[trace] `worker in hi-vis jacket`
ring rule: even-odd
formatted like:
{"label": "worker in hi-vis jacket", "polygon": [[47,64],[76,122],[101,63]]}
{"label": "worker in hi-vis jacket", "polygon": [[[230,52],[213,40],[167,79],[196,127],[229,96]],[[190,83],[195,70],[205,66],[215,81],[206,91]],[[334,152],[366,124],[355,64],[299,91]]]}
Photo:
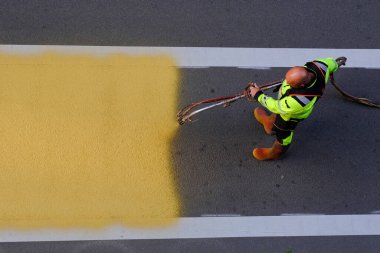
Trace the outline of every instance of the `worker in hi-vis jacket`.
{"label": "worker in hi-vis jacket", "polygon": [[266,111],[263,107],[258,107],[254,109],[254,117],[263,125],[265,132],[269,135],[276,135],[276,140],[271,148],[255,148],[252,155],[259,160],[272,160],[280,158],[287,150],[292,141],[293,133],[298,123],[307,118],[311,113],[315,104],[322,95],[330,75],[336,71],[340,65],[338,59],[346,58],[341,57],[336,60],[332,58],[318,59],[307,63],[303,66],[297,66],[292,68],[286,73],[285,78],[278,92],[278,100],[264,94],[255,83],[250,85],[248,90],[248,94],[273,114],[268,115]]}

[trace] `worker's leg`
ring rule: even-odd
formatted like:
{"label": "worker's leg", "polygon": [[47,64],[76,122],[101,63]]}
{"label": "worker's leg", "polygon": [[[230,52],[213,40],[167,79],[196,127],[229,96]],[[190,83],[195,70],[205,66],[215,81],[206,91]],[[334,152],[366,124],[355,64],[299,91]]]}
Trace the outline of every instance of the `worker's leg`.
{"label": "worker's leg", "polygon": [[288,149],[292,140],[293,132],[289,131],[285,131],[287,132],[281,132],[281,134],[280,135],[277,131],[276,134],[276,139],[271,148],[255,148],[253,151],[253,156],[258,160],[275,160],[281,158],[281,157]]}
{"label": "worker's leg", "polygon": [[276,135],[276,139],[271,148],[255,148],[253,151],[253,156],[258,160],[275,160],[280,158],[288,149],[292,141],[293,132],[298,122],[292,122],[284,121],[279,115],[273,125],[273,130]]}
{"label": "worker's leg", "polygon": [[273,135],[274,133],[272,130],[273,126],[273,122],[274,124],[276,118],[276,114],[272,113],[272,114],[268,116],[268,115],[264,108],[262,107],[256,107],[253,112],[254,116],[259,123],[263,125],[265,132],[269,135]]}

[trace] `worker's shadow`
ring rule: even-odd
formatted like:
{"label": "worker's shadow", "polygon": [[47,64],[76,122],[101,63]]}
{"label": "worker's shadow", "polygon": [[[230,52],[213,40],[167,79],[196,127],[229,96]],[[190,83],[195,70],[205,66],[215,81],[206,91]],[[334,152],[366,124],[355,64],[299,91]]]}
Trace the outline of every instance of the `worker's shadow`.
{"label": "worker's shadow", "polygon": [[[202,113],[195,117],[199,121],[181,126],[175,138],[172,147],[174,175],[182,206],[182,216],[192,216],[220,214],[257,215],[277,215],[285,213],[340,213],[367,212],[380,209],[380,204],[377,200],[380,193],[365,193],[374,201],[363,204],[361,198],[353,199],[360,192],[369,191],[367,182],[363,187],[363,180],[377,185],[380,178],[380,158],[377,146],[380,142],[380,135],[376,132],[380,123],[379,111],[345,101],[332,88],[328,87],[326,94],[317,104],[312,116],[298,127],[290,150],[282,160],[269,162],[256,162],[251,153],[253,148],[259,146],[263,147],[272,145],[274,137],[266,136],[260,124],[255,121],[252,115],[252,109],[259,104],[239,101],[227,108],[218,108]],[[229,85],[239,80],[250,80],[250,75],[265,80],[276,79],[286,69],[258,70],[243,70],[217,68],[213,69],[193,70],[182,70],[182,84],[178,109],[190,103],[206,98],[227,95],[235,95],[244,85],[239,86]],[[364,92],[356,87],[349,86],[347,81],[359,83],[364,74],[360,75],[357,70],[350,70],[336,76],[337,80],[354,93],[360,91],[360,96],[372,96],[377,90],[371,86]],[[349,197],[347,193],[357,191]],[[380,84],[380,79],[372,81]],[[377,178],[368,174],[375,173]]]}

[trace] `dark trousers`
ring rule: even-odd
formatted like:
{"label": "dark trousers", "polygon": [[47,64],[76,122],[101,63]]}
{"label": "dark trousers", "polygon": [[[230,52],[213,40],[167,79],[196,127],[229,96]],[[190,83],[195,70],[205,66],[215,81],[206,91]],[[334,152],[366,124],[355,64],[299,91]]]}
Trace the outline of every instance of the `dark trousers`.
{"label": "dark trousers", "polygon": [[277,141],[282,145],[284,146],[288,146],[290,145],[292,141],[293,133],[297,125],[301,120],[296,119],[292,119],[288,121],[286,121],[278,114],[277,113],[275,121],[273,125],[273,129],[272,129],[275,133]]}

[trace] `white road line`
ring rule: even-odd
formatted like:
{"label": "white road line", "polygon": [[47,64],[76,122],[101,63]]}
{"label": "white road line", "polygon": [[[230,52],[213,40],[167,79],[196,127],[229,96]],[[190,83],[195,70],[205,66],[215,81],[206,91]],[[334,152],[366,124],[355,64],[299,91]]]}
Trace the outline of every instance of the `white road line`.
{"label": "white road line", "polygon": [[320,215],[326,215],[322,213],[283,213],[279,215],[283,216],[287,216],[302,215],[300,216],[304,215],[302,216],[313,215],[315,216]]}
{"label": "white road line", "polygon": [[179,218],[176,224],[165,228],[149,229],[135,229],[118,226],[114,226],[103,229],[86,230],[82,229],[58,230],[44,230],[26,231],[14,230],[0,231],[0,242],[41,241],[95,240],[141,239],[215,238],[252,237],[272,237],[295,236],[321,236],[380,235],[380,215],[317,215],[295,216],[264,216],[242,217],[208,217],[186,218]]}
{"label": "white road line", "polygon": [[237,214],[202,214],[201,217],[240,217],[243,215]]}
{"label": "white road line", "polygon": [[306,62],[318,58],[348,56],[347,67],[352,68],[380,68],[380,49],[323,49],[301,48],[228,48],[206,47],[131,47],[127,46],[123,47],[111,46],[58,46],[36,45],[0,45],[0,52],[17,53],[34,53],[44,51],[54,51],[70,53],[88,53],[100,55],[105,55],[115,53],[126,53],[132,55],[142,55],[146,54],[155,55],[171,55],[176,61],[178,67],[229,67],[252,68],[287,67],[304,64]]}

